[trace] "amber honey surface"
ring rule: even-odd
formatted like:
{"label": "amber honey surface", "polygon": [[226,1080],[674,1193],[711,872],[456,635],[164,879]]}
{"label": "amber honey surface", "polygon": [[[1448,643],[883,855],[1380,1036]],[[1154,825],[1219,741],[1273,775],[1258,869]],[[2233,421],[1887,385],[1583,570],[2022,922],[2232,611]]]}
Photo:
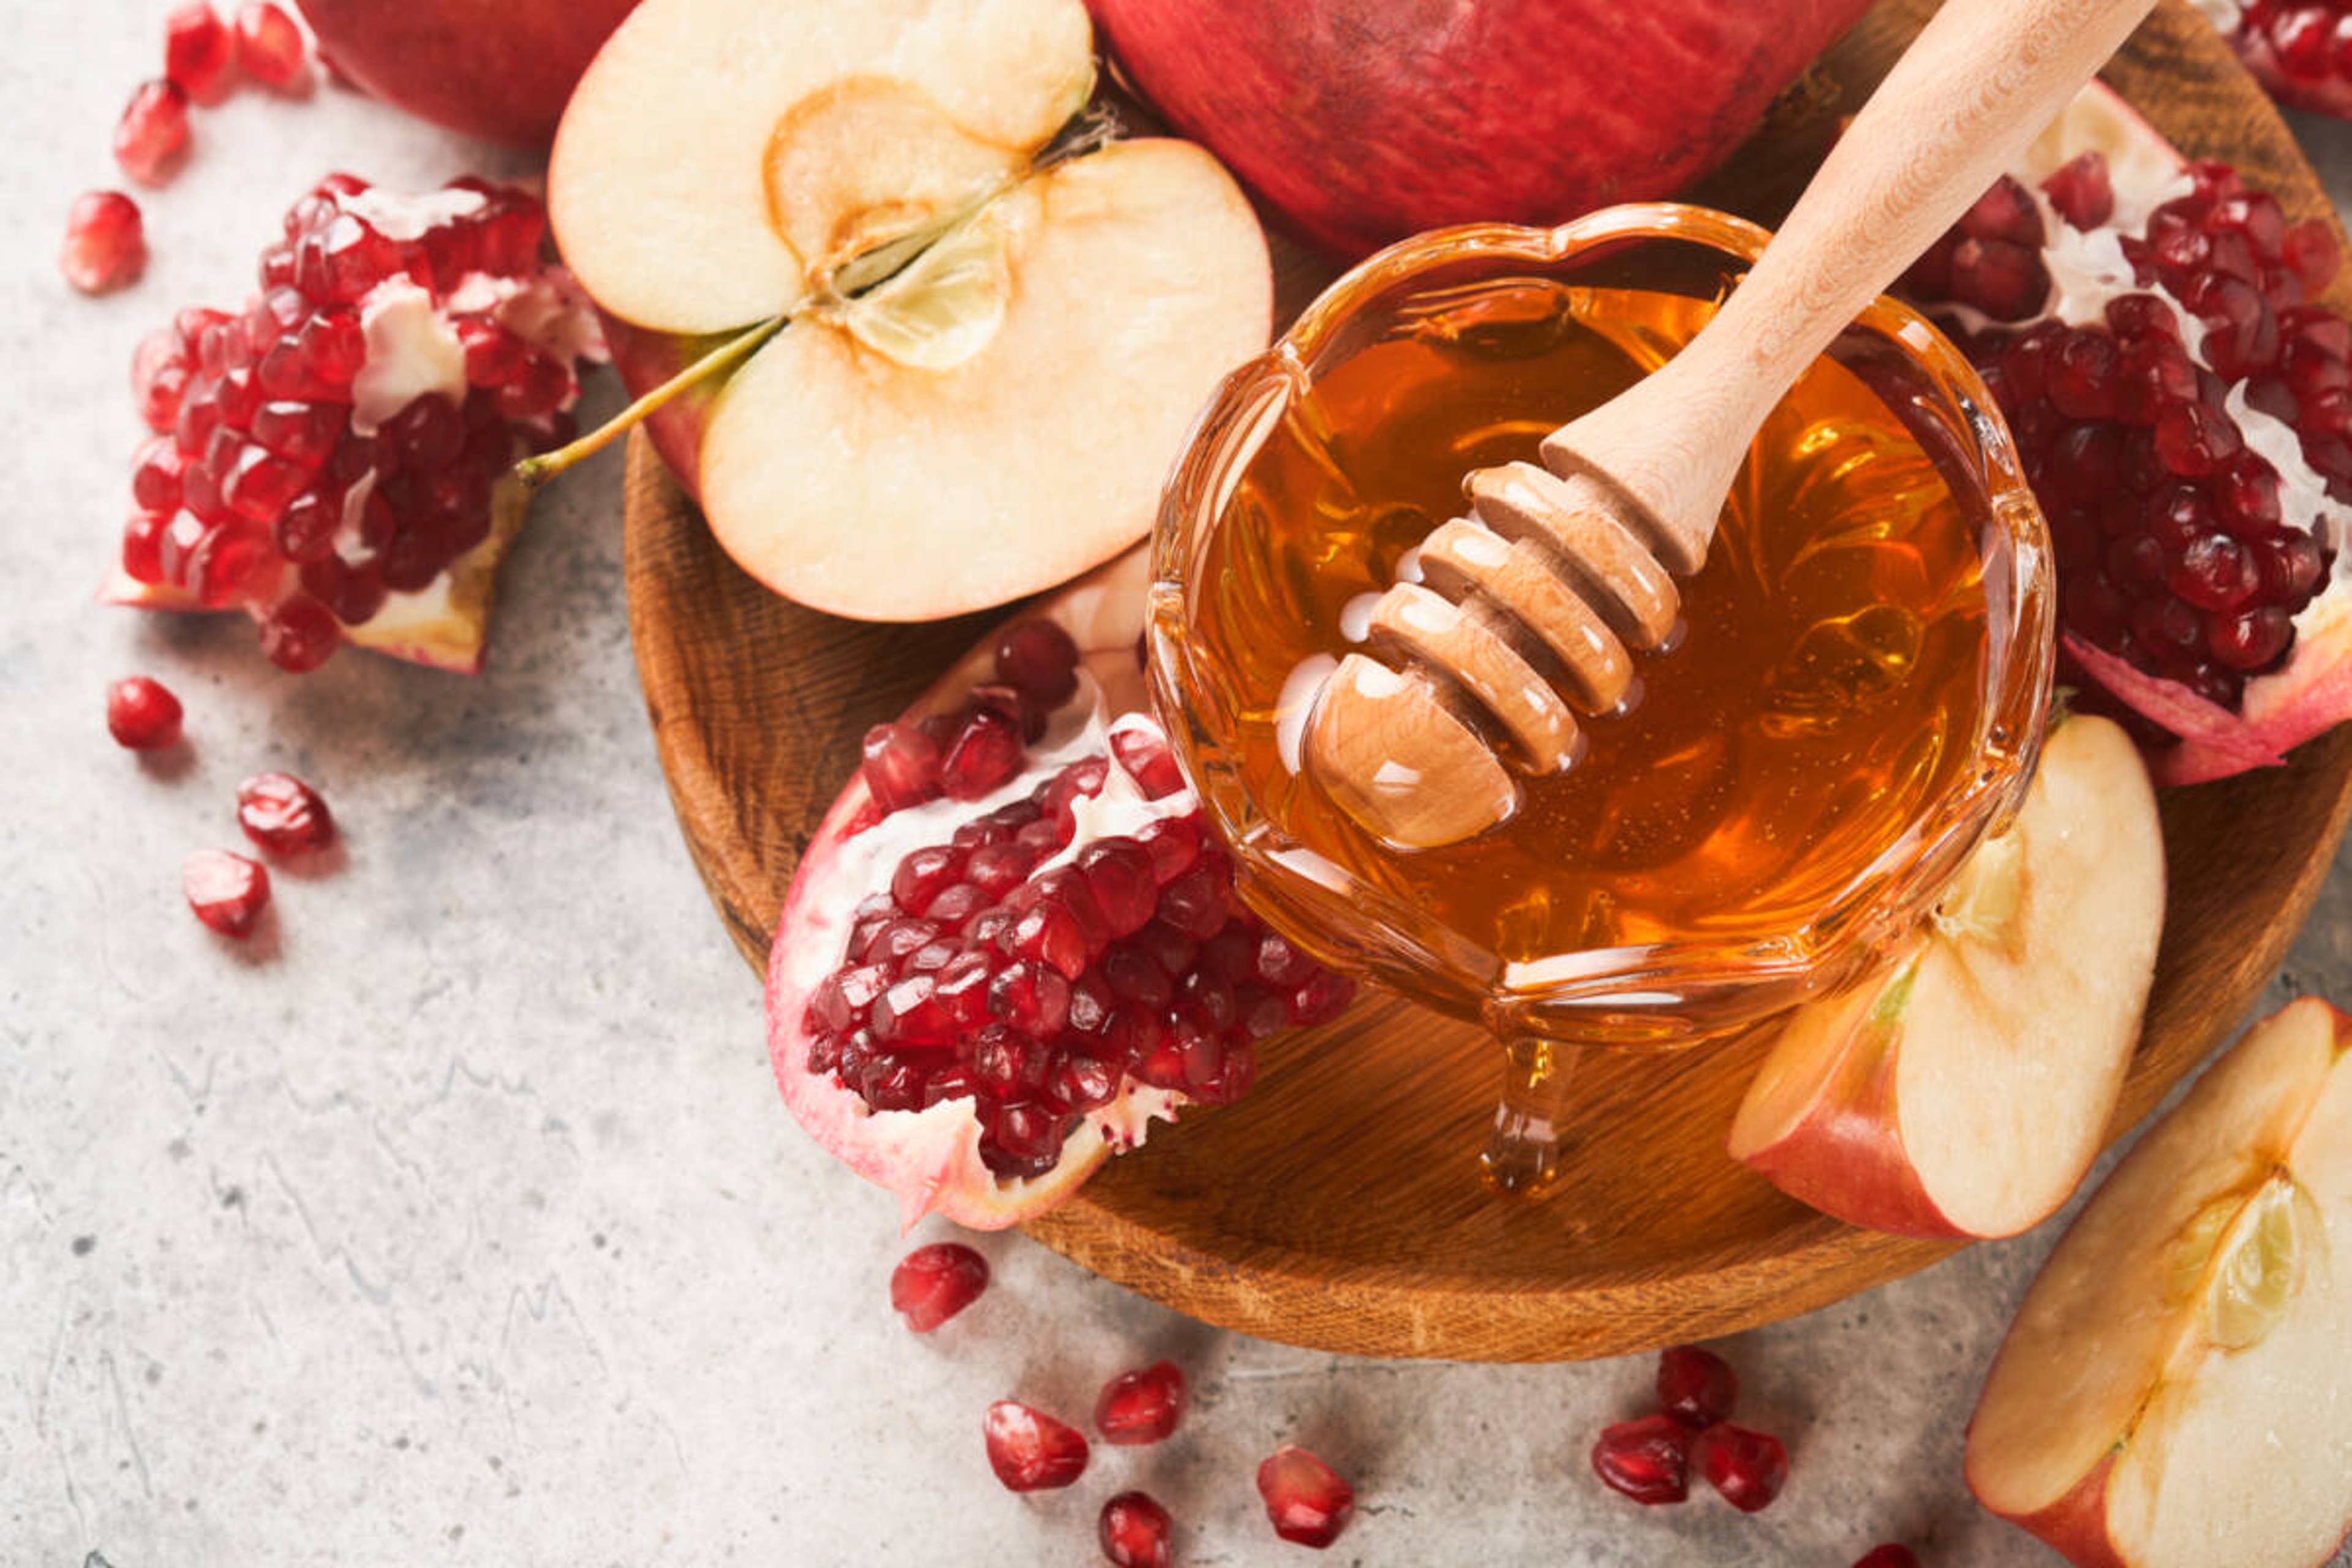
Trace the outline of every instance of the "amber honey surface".
{"label": "amber honey surface", "polygon": [[1825,362],[1811,369],[1766,424],[1733,490],[1706,567],[1685,583],[1684,628],[1670,649],[1638,656],[1635,698],[1616,713],[1584,721],[1584,754],[1568,772],[1527,781],[1523,809],[1492,835],[1444,849],[1402,852],[1372,840],[1297,769],[1297,696],[1327,661],[1351,649],[1349,602],[1386,587],[1407,552],[1434,525],[1461,512],[1461,477],[1471,468],[1534,457],[1542,435],[1636,380],[1695,331],[1712,306],[1683,296],[1528,280],[1492,282],[1424,303],[1323,376],[1253,458],[1197,564],[1189,636],[1237,708],[1235,767],[1275,836],[1325,856],[1507,963],[1602,948],[1780,940],[1896,854],[1905,828],[1972,764],[1987,612],[1975,530],[1927,457],[1880,400],[1846,369]]}

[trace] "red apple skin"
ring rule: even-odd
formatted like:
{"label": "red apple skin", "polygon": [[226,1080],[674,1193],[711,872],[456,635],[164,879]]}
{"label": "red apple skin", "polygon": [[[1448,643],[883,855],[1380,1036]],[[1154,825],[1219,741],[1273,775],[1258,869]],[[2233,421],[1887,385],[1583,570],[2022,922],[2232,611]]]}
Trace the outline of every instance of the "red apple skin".
{"label": "red apple skin", "polygon": [[1552,225],[1606,204],[1666,195],[1708,170],[1748,135],[1772,98],[1868,7],[1868,0],[1484,0],[1474,5],[1366,0],[1087,0],[1099,32],[1139,91],[1185,134],[1205,144],[1311,244],[1349,259],[1423,228],[1475,219]]}
{"label": "red apple skin", "polygon": [[636,0],[298,0],[322,52],[343,76],[370,94],[433,122],[472,136],[532,148],[547,147],[574,85],[604,40],[635,6]]}
{"label": "red apple skin", "polygon": [[1805,1116],[1777,1142],[1747,1154],[1744,1163],[1798,1200],[1853,1226],[1893,1234],[1931,1239],[1973,1239],[1944,1215],[1927,1194],[1903,1148],[1895,1102],[1895,1053],[1889,1047],[1899,1034],[1857,1023],[1842,1044],[1839,1062],[1831,1075],[1837,1087],[1824,1091]]}
{"label": "red apple skin", "polygon": [[2010,1521],[2039,1538],[2077,1568],[2131,1568],[2116,1551],[2106,1532],[2106,1492],[2116,1458],[2111,1450],[2061,1499],[2033,1514],[2022,1517],[2006,1516]]}
{"label": "red apple skin", "polygon": [[[640,397],[668,381],[725,341],[725,337],[694,338],[639,327],[599,310],[613,365],[632,398]],[[698,452],[722,380],[713,379],[686,389],[645,419],[644,427],[656,449],[688,497],[698,500]]]}

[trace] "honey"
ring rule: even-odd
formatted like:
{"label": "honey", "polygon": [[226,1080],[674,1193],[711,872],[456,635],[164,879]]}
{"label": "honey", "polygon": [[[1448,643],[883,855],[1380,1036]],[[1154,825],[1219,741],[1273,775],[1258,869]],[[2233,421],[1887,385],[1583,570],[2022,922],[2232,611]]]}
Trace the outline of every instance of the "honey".
{"label": "honey", "polygon": [[1905,833],[1978,765],[1989,629],[1979,523],[1909,430],[1852,368],[1823,359],[1803,376],[1758,434],[1703,570],[1683,583],[1683,623],[1665,648],[1637,656],[1635,688],[1615,711],[1584,721],[1580,754],[1565,771],[1524,781],[1521,809],[1495,831],[1461,845],[1407,852],[1373,839],[1299,770],[1297,737],[1318,676],[1354,647],[1370,599],[1403,573],[1420,539],[1462,510],[1461,479],[1470,468],[1535,458],[1542,436],[1632,384],[1697,331],[1713,302],[1675,293],[1507,276],[1421,295],[1288,404],[1239,473],[1189,576],[1184,631],[1195,671],[1210,673],[1231,724],[1202,760],[1253,803],[1260,838],[1318,858],[1408,909],[1502,973],[1571,955],[1687,944],[1748,952],[1788,942],[1840,900],[1885,876]]}

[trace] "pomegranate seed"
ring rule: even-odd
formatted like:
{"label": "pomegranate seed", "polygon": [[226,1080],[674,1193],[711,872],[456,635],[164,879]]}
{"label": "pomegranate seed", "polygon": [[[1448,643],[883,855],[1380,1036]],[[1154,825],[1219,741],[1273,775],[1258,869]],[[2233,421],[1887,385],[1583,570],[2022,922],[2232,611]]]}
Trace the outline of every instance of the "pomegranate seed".
{"label": "pomegranate seed", "polygon": [[237,789],[237,817],[242,830],[255,844],[275,855],[287,856],[320,851],[332,842],[337,833],[330,809],[315,790],[293,775],[282,773],[266,773],[248,778]]}
{"label": "pomegranate seed", "polygon": [[1743,1512],[1759,1512],[1777,1498],[1788,1476],[1788,1458],[1784,1445],[1771,1436],[1721,1422],[1704,1430],[1691,1440],[1690,1459],[1722,1496]]}
{"label": "pomegranate seed", "polygon": [[975,800],[994,791],[1018,774],[1024,752],[1020,728],[993,709],[981,708],[970,712],[948,750],[941,764],[942,793],[956,800]]}
{"label": "pomegranate seed", "polygon": [[1276,1534],[1285,1541],[1318,1549],[1328,1547],[1344,1531],[1354,1512],[1354,1494],[1345,1480],[1320,1458],[1301,1447],[1287,1445],[1278,1448],[1261,1464],[1256,1475],[1256,1486]]}
{"label": "pomegranate seed", "polygon": [[147,258],[141,211],[131,198],[116,191],[89,192],[77,198],[69,213],[58,268],[68,283],[79,292],[93,295],[107,293],[135,283],[143,271]]}
{"label": "pomegranate seed", "polygon": [[2014,177],[2004,174],[1959,219],[1957,229],[1963,235],[1983,240],[2000,241],[2027,249],[2037,249],[2044,243],[2045,234],[2040,213],[2027,189]]}
{"label": "pomegranate seed", "polygon": [[1952,252],[1952,287],[1956,298],[1999,321],[2021,321],[2041,309],[2048,294],[2049,279],[2037,252],[2011,243],[1972,237],[1962,239]]}
{"label": "pomegranate seed", "polygon": [[1105,1441],[1117,1446],[1139,1446],[1160,1442],[1173,1433],[1186,1406],[1187,1390],[1184,1375],[1174,1363],[1164,1359],[1142,1369],[1123,1373],[1110,1379],[1101,1390],[1095,1406],[1094,1420]]}
{"label": "pomegranate seed", "polygon": [[2044,179],[2042,188],[2062,217],[2075,228],[2088,230],[2106,224],[2114,212],[2114,195],[2108,166],[2104,155],[2093,150],[2080,154]]}
{"label": "pomegranate seed", "polygon": [[135,90],[118,121],[113,138],[113,153],[120,167],[133,180],[151,186],[164,184],[175,171],[189,144],[188,94],[174,81],[160,79],[143,83]]}
{"label": "pomegranate seed", "polygon": [[984,1418],[983,1432],[988,1459],[998,1479],[1008,1489],[1020,1492],[1065,1487],[1077,1479],[1088,1462],[1088,1446],[1083,1435],[1076,1429],[1018,1402],[1004,1399],[991,1405]]}
{"label": "pomegranate seed", "polygon": [[341,626],[333,611],[315,598],[298,595],[283,601],[274,608],[260,627],[260,642],[266,655],[276,666],[291,673],[303,673],[316,668],[332,655],[342,640]]}
{"label": "pomegranate seed", "polygon": [[940,748],[929,737],[912,726],[894,722],[874,726],[865,736],[861,773],[876,802],[887,814],[937,798],[941,789]]}
{"label": "pomegranate seed", "polygon": [[226,851],[208,849],[193,852],[183,861],[183,891],[194,915],[210,930],[238,940],[251,935],[270,899],[268,871],[258,863]]}
{"label": "pomegranate seed", "polygon": [[1067,631],[1050,619],[1034,618],[1016,623],[999,636],[992,655],[997,679],[1018,689],[1043,713],[1065,704],[1076,692],[1078,652]]}
{"label": "pomegranate seed", "polygon": [[301,30],[279,6],[264,0],[242,5],[236,16],[236,63],[248,76],[268,87],[282,91],[295,87],[304,79],[307,52]]}
{"label": "pomegranate seed", "polygon": [[1145,1492],[1133,1490],[1116,1495],[1104,1504],[1098,1520],[1098,1538],[1105,1559],[1118,1568],[1168,1568],[1172,1561],[1172,1522],[1165,1509]]}
{"label": "pomegranate seed", "polygon": [[1910,1549],[1899,1543],[1884,1543],[1873,1548],[1853,1564],[1852,1568],[1920,1568],[1919,1560]]}
{"label": "pomegranate seed", "polygon": [[169,689],[149,677],[134,676],[113,682],[107,689],[107,725],[114,740],[127,750],[144,751],[162,749],[176,743],[182,736],[184,714],[182,704]]}
{"label": "pomegranate seed", "polygon": [[1656,1394],[1661,1410],[1686,1427],[1697,1430],[1722,1421],[1731,1414],[1737,1398],[1737,1378],[1728,1364],[1716,1354],[1695,1345],[1677,1345],[1662,1352],[1656,1378]]}
{"label": "pomegranate seed", "polygon": [[203,103],[215,103],[226,95],[234,57],[234,42],[230,34],[210,5],[199,2],[178,6],[168,15],[165,26],[165,77],[188,97]]}
{"label": "pomegranate seed", "polygon": [[1156,736],[1132,727],[1115,731],[1111,736],[1112,750],[1123,768],[1134,778],[1146,798],[1158,801],[1186,787],[1182,773],[1170,749]]}
{"label": "pomegranate seed", "polygon": [[986,1289],[991,1274],[985,1259],[971,1247],[956,1243],[934,1243],[916,1248],[903,1258],[893,1271],[890,1282],[890,1305],[902,1315],[910,1331],[928,1334],[971,1305]]}
{"label": "pomegranate seed", "polygon": [[142,419],[152,431],[170,433],[176,422],[182,395],[189,378],[189,367],[173,333],[163,330],[143,339],[134,352],[131,369],[131,390]]}
{"label": "pomegranate seed", "polygon": [[1598,1477],[1612,1489],[1647,1506],[1683,1502],[1688,1494],[1689,1433],[1671,1415],[1660,1415],[1611,1426],[1603,1429],[1591,1452],[1591,1463]]}
{"label": "pomegranate seed", "polygon": [[161,558],[162,535],[170,520],[167,514],[134,511],[125,524],[120,560],[124,573],[135,581],[155,585],[165,581]]}

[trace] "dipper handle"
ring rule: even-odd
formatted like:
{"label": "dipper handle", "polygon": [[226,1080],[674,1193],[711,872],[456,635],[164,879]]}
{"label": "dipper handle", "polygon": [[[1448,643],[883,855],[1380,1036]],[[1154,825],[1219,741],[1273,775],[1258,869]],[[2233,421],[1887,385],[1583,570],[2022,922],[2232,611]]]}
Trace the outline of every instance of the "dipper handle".
{"label": "dipper handle", "polygon": [[1369,651],[1349,655],[1309,718],[1305,766],[1368,831],[1406,847],[1454,843],[1496,826],[1517,808],[1517,779],[1573,763],[1576,730],[1568,698],[1590,715],[1622,699],[1625,646],[1657,647],[1678,609],[1669,574],[1688,574],[1703,565],[1727,491],[1759,426],[1793,382],[1922,251],[1962,216],[2152,9],[2153,0],[1947,0],[1839,140],[1770,243],[1715,317],[1668,363],[1608,403],[1552,432],[1540,445],[1540,459],[1469,474],[1469,513],[1435,531],[1450,562],[1512,562],[1471,571],[1454,564],[1382,595]]}

